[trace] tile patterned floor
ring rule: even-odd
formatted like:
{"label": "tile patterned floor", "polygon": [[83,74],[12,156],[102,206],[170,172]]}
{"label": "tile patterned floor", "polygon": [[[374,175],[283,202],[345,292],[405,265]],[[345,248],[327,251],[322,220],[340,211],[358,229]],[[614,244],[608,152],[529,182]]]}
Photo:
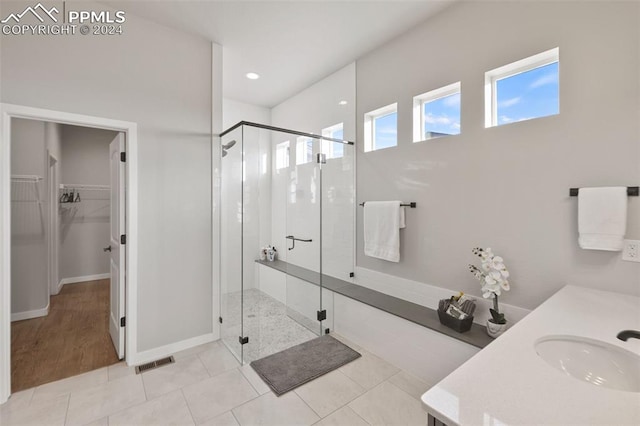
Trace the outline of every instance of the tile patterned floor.
{"label": "tile patterned floor", "polygon": [[[222,295],[222,316],[224,320],[221,329],[222,339],[240,359],[240,346],[237,338],[242,334],[250,339],[247,345],[243,345],[243,363],[248,363],[312,339],[318,336],[320,331],[316,321],[315,333],[309,330],[309,323],[313,322],[289,308],[284,304],[257,289],[247,289],[242,294],[238,292],[230,293]],[[244,318],[243,327],[244,335],[241,331],[240,323],[241,313],[241,297],[242,295],[244,307],[242,314]]]}
{"label": "tile patterned floor", "polygon": [[426,425],[426,414],[422,409],[418,397],[428,389],[429,385],[337,335],[333,335],[361,352],[361,358],[277,398],[248,365],[240,366],[227,348],[219,341],[203,345],[175,354],[176,363],[136,375],[133,368],[121,363],[80,375],[15,393],[7,403],[0,406],[0,424],[4,426],[17,425],[97,425],[105,426],[126,425],[342,425],[350,426],[385,425]]}

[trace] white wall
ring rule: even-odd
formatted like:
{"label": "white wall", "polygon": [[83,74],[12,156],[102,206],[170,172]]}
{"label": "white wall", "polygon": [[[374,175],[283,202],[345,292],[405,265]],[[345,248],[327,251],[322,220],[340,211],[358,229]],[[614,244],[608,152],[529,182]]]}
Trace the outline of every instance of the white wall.
{"label": "white wall", "polygon": [[[103,248],[109,246],[110,238],[110,192],[102,190],[80,190],[81,203],[62,203],[59,210],[61,225],[59,263],[60,280],[77,279],[88,276],[106,274],[110,273],[110,260],[109,253],[104,253]],[[110,185],[110,172],[109,145],[116,136],[118,132],[75,126],[64,125],[62,131],[61,179],[63,184]]]}
{"label": "white wall", "polygon": [[[191,338],[212,333],[212,281],[211,158],[212,103],[216,104],[220,98],[213,97],[212,79],[221,72],[221,61],[212,65],[212,46],[210,42],[127,14],[122,36],[3,36],[0,49],[2,102],[11,103],[134,122],[138,123],[139,159],[139,191],[138,324],[137,337],[138,351],[148,350]],[[66,1],[66,9],[101,10],[102,6],[92,3]],[[28,3],[1,3],[1,14],[23,10]]]}
{"label": "white wall", "polygon": [[223,128],[225,130],[242,121],[247,121],[256,123],[269,125],[271,122],[271,110],[268,108],[250,104],[226,98],[223,98]]}
{"label": "white wall", "polygon": [[[23,319],[33,316],[27,313],[42,311],[48,307],[49,299],[47,276],[47,226],[46,169],[45,123],[38,121],[19,119],[12,119],[12,128],[11,175],[38,175],[43,179],[37,183],[11,182],[11,249],[12,253],[11,264],[11,310],[13,319]],[[46,310],[37,314],[46,314]]]}
{"label": "white wall", "polygon": [[[401,262],[396,264],[363,256],[362,213],[358,215],[357,263],[360,267],[479,296],[479,286],[467,270],[467,264],[478,260],[470,253],[473,246],[491,247],[504,258],[512,274],[512,290],[501,299],[505,302],[531,310],[566,283],[638,295],[640,291],[640,264],[621,261],[621,253],[581,250],[577,243],[577,198],[567,196],[571,187],[634,185],[640,183],[639,56],[640,5],[636,2],[458,2],[418,27],[357,61],[358,105],[358,138],[357,188],[359,201],[393,199],[418,202],[418,208],[407,210],[407,228],[401,232]],[[484,129],[484,72],[554,47],[560,47],[560,115]],[[412,96],[458,81],[462,84],[462,135],[412,144]],[[398,101],[398,147],[363,153],[363,115],[370,110]],[[640,239],[640,198],[630,196],[627,238]]]}

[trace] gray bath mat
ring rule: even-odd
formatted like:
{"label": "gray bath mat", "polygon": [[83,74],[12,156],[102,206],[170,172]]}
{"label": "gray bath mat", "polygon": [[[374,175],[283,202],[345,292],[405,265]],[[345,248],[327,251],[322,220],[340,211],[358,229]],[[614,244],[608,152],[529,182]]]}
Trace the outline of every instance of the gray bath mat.
{"label": "gray bath mat", "polygon": [[250,363],[252,367],[274,392],[279,396],[325,374],[330,372],[360,357],[360,354],[329,335],[325,335]]}

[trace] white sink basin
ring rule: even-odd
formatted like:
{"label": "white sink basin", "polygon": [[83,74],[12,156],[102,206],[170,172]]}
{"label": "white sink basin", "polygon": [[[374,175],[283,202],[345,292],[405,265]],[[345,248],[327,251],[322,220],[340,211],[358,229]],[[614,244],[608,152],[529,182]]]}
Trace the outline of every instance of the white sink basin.
{"label": "white sink basin", "polygon": [[617,390],[632,392],[640,392],[640,356],[604,342],[576,336],[546,336],[536,341],[535,348],[537,354],[551,366],[571,377],[599,386]]}

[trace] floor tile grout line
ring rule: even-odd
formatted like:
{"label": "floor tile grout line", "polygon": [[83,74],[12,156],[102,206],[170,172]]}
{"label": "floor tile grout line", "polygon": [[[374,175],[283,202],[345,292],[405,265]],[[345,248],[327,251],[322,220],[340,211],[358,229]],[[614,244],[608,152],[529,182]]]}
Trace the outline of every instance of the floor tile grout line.
{"label": "floor tile grout line", "polygon": [[[405,390],[401,388],[397,385],[390,381],[392,379],[391,378],[395,377],[403,372],[411,376],[413,376],[412,374],[405,370],[400,370],[399,372],[393,375],[384,381],[388,381],[391,384],[395,386],[397,388],[408,394],[414,399],[418,399]],[[419,378],[417,377],[414,378],[428,386],[426,390],[422,393],[429,391],[428,390],[434,386],[435,385],[430,385]],[[421,402],[419,398],[418,400],[420,402]]]}
{"label": "floor tile grout line", "polygon": [[141,373],[140,376],[140,378],[142,382],[143,391],[145,395],[145,401],[149,401],[149,399],[147,393],[146,386],[144,378],[144,373]]}
{"label": "floor tile grout line", "polygon": [[188,401],[184,392],[183,388],[181,388],[179,389],[184,400],[191,417],[194,424],[196,424],[196,420],[194,416]]}
{"label": "floor tile grout line", "polygon": [[[228,410],[232,412],[233,410],[242,406],[252,401],[265,395],[260,395],[251,385],[251,384],[247,378],[240,372],[239,372],[241,377],[249,384],[256,394],[257,395],[233,407]],[[224,412],[214,416],[205,418],[203,421],[207,421],[219,416],[223,414],[227,411]],[[220,374],[228,373],[234,370],[228,370]],[[200,382],[196,382],[192,384],[199,383]],[[188,405],[188,401],[187,399],[187,403]],[[194,417],[194,421],[195,423],[195,419]],[[208,379],[203,379],[206,380]],[[186,400],[186,395],[185,398]]]}
{"label": "floor tile grout line", "polygon": [[[347,406],[360,397],[370,391],[358,383],[350,377],[345,374],[339,370],[333,370],[339,372],[348,380],[354,383],[354,384],[362,389],[362,392],[350,399],[339,407],[329,413],[325,416],[320,416],[320,413],[314,410],[321,420],[328,417],[337,411]],[[302,400],[306,402],[302,395],[296,393]]]}
{"label": "floor tile grout line", "polygon": [[[232,411],[243,406],[255,400],[268,394],[268,393],[261,395],[256,392],[257,394],[258,395],[242,403],[231,408],[229,411],[234,412]],[[271,393],[273,393],[272,391]]]}
{"label": "floor tile grout line", "polygon": [[[332,371],[340,372],[346,379],[354,383],[354,384],[362,389],[362,392],[356,396],[350,399],[345,403],[331,412],[324,416],[322,416],[309,405],[302,395],[299,394],[295,388],[293,391],[321,418],[319,419],[324,419],[347,405],[356,399],[368,392],[368,390],[337,369]],[[331,373],[330,372],[323,375],[313,380],[319,379],[324,376]],[[307,383],[312,383],[311,381]],[[298,386],[301,387],[303,386]]]}
{"label": "floor tile grout line", "polygon": [[251,386],[256,392],[258,395],[262,395],[256,387],[251,382],[242,371],[242,367],[244,366],[239,366],[241,367],[237,367],[238,370],[244,378],[248,381]]}
{"label": "floor tile grout line", "polygon": [[399,390],[407,395],[414,400],[418,401],[420,403],[422,402],[406,391],[387,379],[382,383],[386,382]]}
{"label": "floor tile grout line", "polygon": [[69,412],[71,398],[71,394],[70,392],[67,396],[67,406],[65,414],[64,425],[68,424],[67,423],[68,416]]}
{"label": "floor tile grout line", "polygon": [[237,423],[238,425],[242,426],[239,420],[236,416],[234,412],[233,413],[233,409],[229,410],[229,411]]}
{"label": "floor tile grout line", "polygon": [[305,401],[303,397],[298,394],[295,389],[293,391],[296,396],[315,414],[321,419],[324,417],[322,416],[317,412]]}
{"label": "floor tile grout line", "polygon": [[371,425],[371,423],[370,423],[365,419],[356,411],[353,408],[349,407],[354,414],[361,419],[367,424]]}

